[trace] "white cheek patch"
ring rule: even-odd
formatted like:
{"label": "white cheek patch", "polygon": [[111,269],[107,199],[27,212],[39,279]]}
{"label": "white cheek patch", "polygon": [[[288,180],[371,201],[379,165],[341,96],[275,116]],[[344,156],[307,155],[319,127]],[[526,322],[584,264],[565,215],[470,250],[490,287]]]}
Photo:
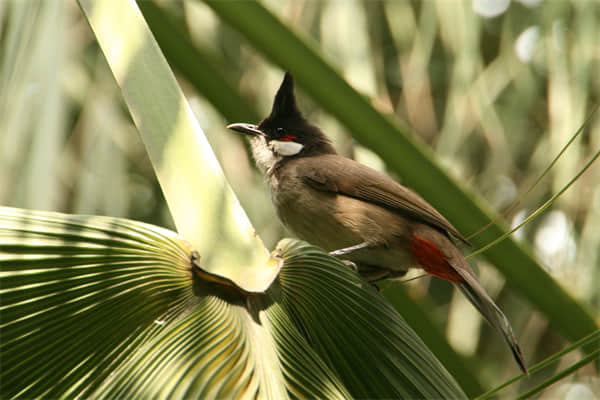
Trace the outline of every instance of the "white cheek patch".
{"label": "white cheek patch", "polygon": [[269,142],[274,152],[282,156],[290,156],[298,154],[302,150],[305,145],[292,141],[283,141],[273,140]]}

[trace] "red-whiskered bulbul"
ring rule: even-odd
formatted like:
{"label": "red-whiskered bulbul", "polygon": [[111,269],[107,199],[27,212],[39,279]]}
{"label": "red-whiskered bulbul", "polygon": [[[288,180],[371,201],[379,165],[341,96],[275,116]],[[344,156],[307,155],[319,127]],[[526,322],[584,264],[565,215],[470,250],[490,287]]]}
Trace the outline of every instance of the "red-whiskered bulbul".
{"label": "red-whiskered bulbul", "polygon": [[383,174],[355,161],[338,155],[327,137],[303,117],[296,104],[292,76],[287,72],[276,95],[270,115],[257,125],[242,123],[230,124],[228,128],[248,135],[256,163],[265,175],[277,214],[287,229],[300,238],[320,247],[354,266],[367,281],[398,278],[404,275],[409,268],[420,268],[432,275],[456,284],[459,288],[492,326],[502,334],[523,372],[527,371],[519,345],[507,318],[482,287],[455,242],[469,243],[438,211],[417,194]]}

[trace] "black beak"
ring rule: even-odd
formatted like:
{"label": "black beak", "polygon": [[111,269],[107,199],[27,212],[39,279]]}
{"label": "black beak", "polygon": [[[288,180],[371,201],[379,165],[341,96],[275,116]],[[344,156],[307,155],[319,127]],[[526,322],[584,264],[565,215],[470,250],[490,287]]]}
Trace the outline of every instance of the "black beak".
{"label": "black beak", "polygon": [[227,128],[235,131],[250,135],[258,135],[263,136],[266,134],[265,133],[258,129],[256,125],[244,123],[235,123],[227,126]]}

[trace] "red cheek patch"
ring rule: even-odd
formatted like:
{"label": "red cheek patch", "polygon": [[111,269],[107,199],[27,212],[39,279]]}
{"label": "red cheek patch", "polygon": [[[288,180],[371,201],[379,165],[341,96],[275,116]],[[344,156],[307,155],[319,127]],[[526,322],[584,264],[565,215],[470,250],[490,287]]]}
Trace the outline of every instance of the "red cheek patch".
{"label": "red cheek patch", "polygon": [[414,255],[420,266],[429,274],[454,283],[462,283],[462,278],[449,263],[447,259],[442,252],[436,245],[417,234],[412,234],[413,238],[411,242],[411,251]]}
{"label": "red cheek patch", "polygon": [[292,141],[298,138],[295,135],[287,134],[278,139],[281,141]]}

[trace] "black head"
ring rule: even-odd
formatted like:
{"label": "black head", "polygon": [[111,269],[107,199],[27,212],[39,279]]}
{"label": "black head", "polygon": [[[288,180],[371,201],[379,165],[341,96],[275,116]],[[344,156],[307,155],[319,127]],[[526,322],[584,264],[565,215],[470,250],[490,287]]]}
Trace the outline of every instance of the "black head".
{"label": "black head", "polygon": [[291,74],[286,72],[282,83],[276,94],[270,115],[257,125],[245,124],[231,124],[227,128],[255,136],[263,137],[266,144],[271,150],[276,152],[280,149],[279,155],[283,157],[309,156],[321,154],[335,154],[335,150],[328,139],[317,127],[310,124],[303,116],[297,106],[294,94],[294,82]]}

